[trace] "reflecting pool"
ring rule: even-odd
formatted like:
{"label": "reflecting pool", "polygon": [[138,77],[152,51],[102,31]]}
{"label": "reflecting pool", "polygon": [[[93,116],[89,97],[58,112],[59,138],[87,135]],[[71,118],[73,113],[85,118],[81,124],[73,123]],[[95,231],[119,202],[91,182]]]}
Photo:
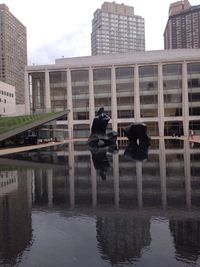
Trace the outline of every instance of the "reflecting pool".
{"label": "reflecting pool", "polygon": [[60,146],[56,146],[0,158],[0,266],[49,267],[123,266],[161,267],[178,266],[200,266],[200,144],[196,144],[175,140],[152,140],[151,145],[144,151],[137,151],[127,147],[126,143],[119,144],[117,149],[110,149],[97,151],[88,149],[85,142],[70,143]]}

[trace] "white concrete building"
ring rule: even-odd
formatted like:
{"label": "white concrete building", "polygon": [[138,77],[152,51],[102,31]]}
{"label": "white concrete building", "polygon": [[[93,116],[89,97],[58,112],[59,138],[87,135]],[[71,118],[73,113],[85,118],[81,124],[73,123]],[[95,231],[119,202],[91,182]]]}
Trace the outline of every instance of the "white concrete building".
{"label": "white concrete building", "polygon": [[147,124],[150,135],[171,135],[173,130],[188,136],[189,129],[200,130],[200,49],[183,49],[179,50],[167,50],[139,52],[111,55],[56,59],[56,63],[51,65],[31,66],[27,66],[25,75],[26,79],[26,112],[40,112],[52,110],[56,111],[64,109],[69,109],[68,122],[68,127],[69,137],[88,137],[95,113],[100,107],[104,106],[105,110],[111,117],[109,126],[118,131],[119,136],[123,136],[123,128],[133,122],[143,122]]}
{"label": "white concrete building", "polygon": [[12,116],[16,115],[15,91],[15,87],[11,85],[0,81],[0,116]]}
{"label": "white concrete building", "polygon": [[91,47],[92,55],[96,55],[111,54],[121,53],[133,51],[145,51],[145,30],[144,19],[140,16],[134,14],[134,7],[122,4],[118,4],[114,2],[104,2],[101,7],[101,9],[97,9],[94,14],[92,22]]}

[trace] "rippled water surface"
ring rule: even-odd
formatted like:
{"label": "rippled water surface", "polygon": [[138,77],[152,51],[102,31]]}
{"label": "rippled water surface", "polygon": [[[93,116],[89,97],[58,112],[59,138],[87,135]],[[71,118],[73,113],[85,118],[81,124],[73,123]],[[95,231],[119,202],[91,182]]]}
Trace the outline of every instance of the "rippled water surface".
{"label": "rippled water surface", "polygon": [[0,158],[0,266],[49,267],[122,266],[163,267],[200,266],[200,144],[191,144],[186,141],[168,140],[152,140],[151,146],[143,151],[139,151],[129,147],[125,144],[119,144],[118,150],[109,149],[89,150],[84,142],[72,143],[61,146],[56,146]]}

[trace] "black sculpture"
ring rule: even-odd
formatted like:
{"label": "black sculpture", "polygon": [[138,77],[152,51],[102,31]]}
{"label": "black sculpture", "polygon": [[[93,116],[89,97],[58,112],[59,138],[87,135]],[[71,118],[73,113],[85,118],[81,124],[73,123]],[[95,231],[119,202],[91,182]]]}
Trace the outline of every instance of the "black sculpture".
{"label": "black sculpture", "polygon": [[140,161],[146,160],[148,157],[148,150],[150,143],[150,138],[147,133],[147,128],[145,124],[141,123],[132,123],[127,127],[124,129],[123,129],[125,134],[129,140],[129,142],[127,148],[125,149],[124,156],[129,159],[131,160]]}
{"label": "black sculpture", "polygon": [[104,108],[102,107],[98,110],[97,114],[98,115],[94,118],[91,130],[91,134],[88,140],[88,142],[89,146],[102,147],[106,146],[115,145],[116,144],[117,136],[117,132],[113,131],[106,132],[106,130],[110,117],[104,112]]}
{"label": "black sculpture", "polygon": [[126,136],[129,140],[129,142],[139,142],[137,143],[145,142],[149,143],[150,142],[150,138],[147,133],[147,126],[143,123],[133,123],[124,129],[123,130]]}

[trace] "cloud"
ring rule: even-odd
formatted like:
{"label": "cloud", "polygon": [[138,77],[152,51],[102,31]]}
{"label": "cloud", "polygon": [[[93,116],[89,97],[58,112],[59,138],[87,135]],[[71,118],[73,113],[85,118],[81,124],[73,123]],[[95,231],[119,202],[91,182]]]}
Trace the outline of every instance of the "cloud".
{"label": "cloud", "polygon": [[34,50],[29,52],[28,64],[30,65],[34,64],[37,65],[50,64],[54,64],[56,58],[67,57],[83,56],[91,54],[90,49],[90,35],[89,31],[85,31],[84,29],[79,29],[75,32],[66,34],[53,41],[42,44],[42,45]]}

